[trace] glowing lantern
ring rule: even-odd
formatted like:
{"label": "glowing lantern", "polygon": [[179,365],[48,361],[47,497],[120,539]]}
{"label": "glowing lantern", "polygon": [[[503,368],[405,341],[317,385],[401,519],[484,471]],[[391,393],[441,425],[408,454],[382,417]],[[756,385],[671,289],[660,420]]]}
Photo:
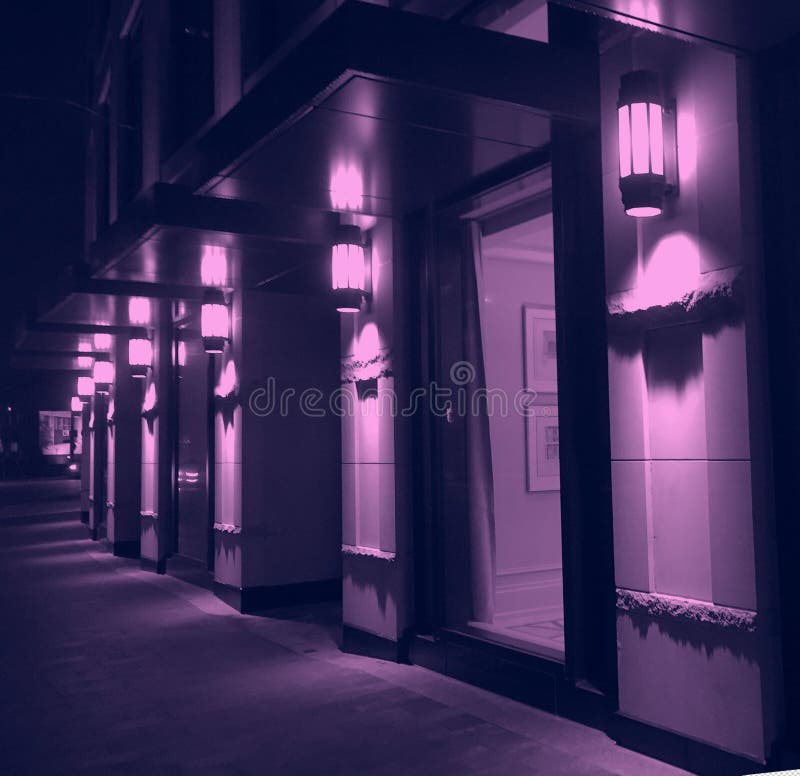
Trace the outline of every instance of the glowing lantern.
{"label": "glowing lantern", "polygon": [[128,356],[131,376],[137,378],[145,378],[147,375],[147,370],[152,364],[152,344],[149,339],[142,337],[130,338],[128,345]]}
{"label": "glowing lantern", "polygon": [[102,394],[108,394],[114,379],[114,366],[108,357],[99,357],[95,361],[93,369],[93,379],[96,392]]}
{"label": "glowing lantern", "polygon": [[337,240],[332,247],[332,287],[336,302],[338,312],[358,312],[361,307],[362,299],[367,294],[366,285],[367,276],[366,265],[366,255],[362,242],[360,229],[354,225],[340,225]]}
{"label": "glowing lantern", "polygon": [[71,397],[71,412],[78,413],[82,412],[83,407],[83,403],[80,397],[76,395]]}
{"label": "glowing lantern", "polygon": [[77,377],[77,394],[82,399],[87,400],[93,396],[95,392],[95,387],[93,377],[83,376]]}
{"label": "glowing lantern", "polygon": [[96,350],[107,351],[110,349],[112,341],[111,334],[99,332],[94,334],[94,346]]}
{"label": "glowing lantern", "polygon": [[201,310],[201,331],[205,352],[210,353],[222,353],[230,335],[229,331],[230,327],[228,306],[225,302],[224,294],[218,290],[206,290]]}
{"label": "glowing lantern", "polygon": [[[92,369],[93,360],[92,356],[78,356],[78,367],[82,369]],[[91,345],[87,342],[80,342],[78,348],[79,352],[88,353],[91,351]]]}
{"label": "glowing lantern", "polygon": [[619,93],[618,110],[618,134],[620,175],[619,184],[626,213],[632,216],[647,217],[658,215],[662,212],[664,197],[671,189],[665,170],[665,117],[664,102],[657,73],[640,69],[622,76]]}
{"label": "glowing lantern", "polygon": [[150,324],[151,314],[150,299],[141,297],[133,297],[129,299],[128,308],[128,316],[131,324],[142,325]]}

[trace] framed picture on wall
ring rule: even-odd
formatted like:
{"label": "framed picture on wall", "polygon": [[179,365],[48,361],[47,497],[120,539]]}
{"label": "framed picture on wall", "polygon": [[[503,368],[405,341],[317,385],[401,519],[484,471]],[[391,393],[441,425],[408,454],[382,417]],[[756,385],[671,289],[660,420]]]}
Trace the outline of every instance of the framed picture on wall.
{"label": "framed picture on wall", "polygon": [[528,390],[532,390],[539,394],[555,394],[557,389],[556,330],[554,309],[535,305],[523,305],[525,386]]}
{"label": "framed picture on wall", "polygon": [[533,415],[526,417],[527,469],[527,488],[529,492],[560,490],[559,433],[558,408],[557,403],[533,407]]}

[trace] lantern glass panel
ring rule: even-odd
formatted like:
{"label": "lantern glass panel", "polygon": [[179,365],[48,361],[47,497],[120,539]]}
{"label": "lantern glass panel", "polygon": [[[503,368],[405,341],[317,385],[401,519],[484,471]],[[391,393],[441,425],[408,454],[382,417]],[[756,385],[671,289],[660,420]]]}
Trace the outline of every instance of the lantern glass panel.
{"label": "lantern glass panel", "polygon": [[648,107],[649,109],[649,143],[652,173],[659,175],[664,175],[664,152],[663,129],[663,118],[661,105],[650,103]]}
{"label": "lantern glass panel", "polygon": [[152,365],[152,343],[147,338],[134,338],[129,341],[129,364],[132,366],[143,366],[148,367]]}
{"label": "lantern glass panel", "polygon": [[619,151],[620,171],[620,177],[625,177],[630,175],[632,171],[631,166],[631,140],[630,117],[629,106],[625,105],[618,108]]}
{"label": "lantern glass panel", "polygon": [[649,135],[647,105],[643,103],[634,103],[631,107],[631,134],[633,169],[633,174],[643,174],[650,172],[650,158]]}
{"label": "lantern glass panel", "polygon": [[101,350],[106,351],[110,349],[112,340],[110,334],[106,333],[99,332],[94,334],[94,345],[96,350]]}
{"label": "lantern glass panel", "polygon": [[95,384],[99,384],[110,385],[114,379],[114,366],[111,361],[101,360],[97,360],[94,365],[93,376]]}
{"label": "lantern glass panel", "polygon": [[95,393],[94,381],[92,377],[84,376],[79,376],[77,382],[77,392],[80,397],[90,397]]}
{"label": "lantern glass panel", "polygon": [[129,320],[131,324],[145,325],[150,323],[151,315],[150,299],[142,297],[133,297],[129,300],[128,309]]}
{"label": "lantern glass panel", "polygon": [[334,245],[332,249],[332,289],[338,289],[342,288],[364,290],[365,286],[364,271],[364,249],[361,245],[343,243]]}
{"label": "lantern glass panel", "polygon": [[220,338],[227,339],[229,336],[229,322],[228,309],[225,304],[217,303],[206,303],[202,305],[201,314],[201,332],[203,337]]}

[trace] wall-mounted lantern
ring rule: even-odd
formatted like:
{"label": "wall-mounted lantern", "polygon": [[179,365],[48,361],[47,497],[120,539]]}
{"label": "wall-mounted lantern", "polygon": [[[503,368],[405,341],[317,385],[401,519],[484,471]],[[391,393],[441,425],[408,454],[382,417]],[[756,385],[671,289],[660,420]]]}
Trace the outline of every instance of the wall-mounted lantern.
{"label": "wall-mounted lantern", "polygon": [[112,342],[112,335],[104,332],[96,332],[93,338],[95,351],[106,351],[110,350]]}
{"label": "wall-mounted lantern", "polygon": [[83,403],[80,396],[76,395],[71,397],[71,412],[76,413],[81,413],[83,408]]}
{"label": "wall-mounted lantern", "polygon": [[77,386],[76,391],[79,398],[83,401],[88,401],[95,394],[95,387],[93,377],[85,376],[79,376],[77,379]]}
{"label": "wall-mounted lantern", "polygon": [[207,289],[204,294],[201,310],[201,332],[205,351],[210,354],[223,352],[226,343],[230,338],[230,319],[229,310],[223,291],[219,289]]}
{"label": "wall-mounted lantern", "polygon": [[368,255],[365,249],[360,228],[355,225],[343,224],[338,227],[336,241],[331,248],[331,267],[332,289],[338,312],[359,312],[364,299],[369,296],[368,287],[369,276]]}
{"label": "wall-mounted lantern", "polygon": [[619,182],[623,204],[628,215],[639,217],[652,217],[662,213],[666,195],[677,193],[677,163],[674,103],[667,104],[664,99],[658,74],[647,70],[638,70],[622,75],[618,103],[618,132],[620,177]]}
{"label": "wall-mounted lantern", "polygon": [[113,364],[108,356],[102,355],[95,359],[92,378],[93,376],[95,391],[99,394],[108,394],[114,381],[114,376],[115,372]]}
{"label": "wall-mounted lantern", "polygon": [[131,297],[128,302],[128,315],[130,323],[136,325],[149,325],[151,321],[151,310],[150,299],[143,297]]}
{"label": "wall-mounted lantern", "polygon": [[152,365],[152,344],[149,338],[145,336],[137,336],[129,339],[128,348],[128,357],[131,377],[141,379],[147,377],[148,370]]}

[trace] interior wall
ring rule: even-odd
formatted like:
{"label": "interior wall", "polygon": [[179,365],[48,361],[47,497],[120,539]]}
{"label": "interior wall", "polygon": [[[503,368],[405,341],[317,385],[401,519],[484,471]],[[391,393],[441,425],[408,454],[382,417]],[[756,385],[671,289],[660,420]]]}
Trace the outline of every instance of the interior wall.
{"label": "interior wall", "polygon": [[[734,55],[640,31],[605,52],[601,58],[604,214],[607,294],[610,314],[609,375],[620,710],[624,714],[759,760],[769,753],[773,708],[762,700],[770,695],[771,663],[765,650],[772,601],[761,593],[759,574],[772,574],[755,539],[765,515],[758,510],[765,482],[758,478],[751,441],[764,423],[751,399],[759,371],[749,364],[758,345],[758,295],[754,273],[742,274],[743,267],[756,267],[757,257],[749,250],[742,214],[753,205],[740,177],[740,161],[752,151],[739,145],[743,131],[737,64]],[[663,214],[649,220],[626,216],[619,193],[616,106],[620,75],[638,68],[656,69],[677,106],[679,195],[668,202]],[[713,304],[663,322],[661,311],[678,311],[689,293],[728,284],[745,311],[725,312]]]}
{"label": "interior wall", "polygon": [[523,308],[527,303],[554,309],[554,282],[552,260],[550,264],[517,259],[493,258],[482,259],[482,276],[481,323],[487,386],[488,390],[500,389],[510,400],[505,418],[501,411],[491,411],[489,421],[493,476],[496,554],[495,619],[521,611],[563,607],[560,502],[560,491],[529,492],[527,480],[526,420],[513,409],[513,397],[525,388]]}

